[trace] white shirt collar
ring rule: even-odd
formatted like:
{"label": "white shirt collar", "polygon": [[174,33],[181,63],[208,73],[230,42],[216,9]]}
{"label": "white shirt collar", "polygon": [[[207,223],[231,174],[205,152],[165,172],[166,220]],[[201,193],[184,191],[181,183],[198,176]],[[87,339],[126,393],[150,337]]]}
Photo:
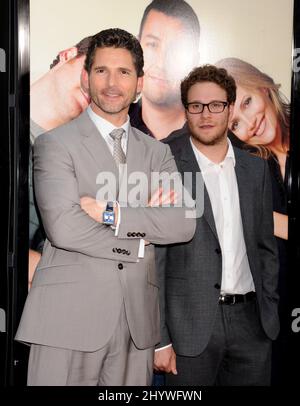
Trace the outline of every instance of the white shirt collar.
{"label": "white shirt collar", "polygon": [[118,127],[114,126],[114,125],[97,114],[92,110],[91,106],[89,106],[88,105],[87,112],[99,131],[103,137],[107,140],[110,133],[112,131],[117,128],[123,128],[125,131],[123,138],[127,139],[128,135],[129,127],[129,116],[127,116],[127,120],[122,126]]}
{"label": "white shirt collar", "polygon": [[225,157],[223,161],[217,164],[212,161],[208,158],[201,152],[200,152],[194,144],[192,140],[192,137],[190,137],[190,141],[198,163],[200,168],[201,172],[205,171],[209,167],[216,166],[220,166],[224,165],[226,161],[232,159],[233,163],[234,167],[236,162],[234,151],[230,140],[227,138],[228,145],[228,149]]}

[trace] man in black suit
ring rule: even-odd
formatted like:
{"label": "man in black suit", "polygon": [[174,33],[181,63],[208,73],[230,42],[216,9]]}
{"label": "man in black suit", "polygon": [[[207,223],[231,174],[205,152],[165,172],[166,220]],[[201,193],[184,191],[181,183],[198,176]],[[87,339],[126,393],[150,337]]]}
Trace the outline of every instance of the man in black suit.
{"label": "man in black suit", "polygon": [[224,69],[218,69],[210,64],[193,70],[181,84],[181,96],[186,112],[189,134],[170,138],[169,143],[179,170],[184,177],[187,172],[193,173],[192,194],[196,199],[196,189],[204,180],[204,214],[198,218],[195,236],[191,242],[158,248],[156,253],[161,285],[161,326],[162,340],[155,354],[155,369],[168,372],[165,382],[169,385],[268,385],[270,381],[271,341],[278,337],[279,325],[277,312],[278,296],[276,292],[278,275],[278,264],[276,244],[273,234],[272,200],[270,178],[266,161],[232,146],[227,135],[228,122],[231,117],[236,94],[235,82]]}

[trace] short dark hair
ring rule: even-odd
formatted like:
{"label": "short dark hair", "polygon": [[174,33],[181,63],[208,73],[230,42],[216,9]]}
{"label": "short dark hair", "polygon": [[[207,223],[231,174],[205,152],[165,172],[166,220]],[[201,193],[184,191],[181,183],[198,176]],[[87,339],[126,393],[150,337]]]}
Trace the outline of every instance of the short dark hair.
{"label": "short dark hair", "polygon": [[86,58],[84,68],[89,74],[94,60],[96,49],[109,47],[114,48],[122,48],[127,50],[131,53],[138,78],[144,75],[143,69],[144,63],[143,55],[143,51],[139,42],[136,37],[124,30],[117,28],[110,28],[102,31],[93,36],[88,50]]}
{"label": "short dark hair", "polygon": [[[77,49],[77,54],[75,58],[78,58],[82,56],[82,55],[86,55],[92,38],[92,36],[89,36],[84,38],[75,45],[75,46]],[[50,70],[51,69],[58,64],[60,59],[60,55],[58,54],[51,64],[50,66]]]}
{"label": "short dark hair", "polygon": [[155,10],[164,14],[168,16],[173,17],[181,21],[184,26],[187,30],[191,32],[195,42],[199,43],[200,33],[200,25],[199,20],[195,12],[191,6],[187,2],[183,0],[153,0],[146,8],[143,15],[140,25],[139,32],[139,38],[141,38],[142,32],[148,15],[151,10]]}
{"label": "short dark hair", "polygon": [[182,104],[186,107],[188,102],[187,98],[189,89],[196,83],[207,82],[212,82],[218,85],[226,91],[227,97],[227,101],[231,104],[235,102],[236,98],[236,86],[235,81],[232,76],[229,75],[226,70],[222,68],[218,68],[213,65],[207,64],[196,68],[192,70],[189,74],[181,83],[181,96]]}

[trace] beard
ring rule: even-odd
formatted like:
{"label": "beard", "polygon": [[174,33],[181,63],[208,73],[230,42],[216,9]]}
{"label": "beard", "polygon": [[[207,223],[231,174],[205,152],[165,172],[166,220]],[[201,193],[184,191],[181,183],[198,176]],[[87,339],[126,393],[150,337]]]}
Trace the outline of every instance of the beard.
{"label": "beard", "polygon": [[[108,88],[103,90],[99,93],[95,92],[91,92],[90,95],[91,99],[96,106],[106,114],[117,114],[129,108],[130,104],[136,100],[137,94],[137,89],[130,95],[126,95],[116,88]],[[121,99],[119,100],[107,100],[106,95],[111,94]]]}
{"label": "beard", "polygon": [[227,125],[224,127],[220,128],[220,130],[213,134],[209,135],[205,134],[204,130],[202,133],[201,129],[197,128],[196,129],[192,127],[188,121],[188,125],[192,138],[196,141],[206,146],[211,146],[216,145],[222,143],[225,138],[227,138],[227,134],[228,130],[227,129]]}

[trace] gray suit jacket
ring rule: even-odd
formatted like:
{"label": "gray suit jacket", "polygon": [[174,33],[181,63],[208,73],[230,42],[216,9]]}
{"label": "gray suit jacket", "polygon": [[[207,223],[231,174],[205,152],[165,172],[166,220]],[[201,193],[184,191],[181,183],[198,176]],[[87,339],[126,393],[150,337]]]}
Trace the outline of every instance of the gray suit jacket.
{"label": "gray suit jacket", "polygon": [[[222,271],[222,253],[218,238],[211,205],[206,188],[204,188],[204,215],[198,219],[194,239],[190,242],[157,248],[156,254],[161,290],[161,310],[162,338],[159,348],[172,342],[175,352],[180,355],[191,356],[199,355],[206,348],[212,332],[217,309],[221,283]],[[275,339],[279,331],[279,323],[277,311],[278,301],[277,289],[278,273],[277,249],[273,229],[272,193],[267,161],[254,156],[238,148],[234,148],[236,163],[235,169],[237,178],[244,235],[247,253],[257,295],[259,314],[263,329],[268,337]],[[191,172],[195,175],[200,170],[189,140],[189,136],[185,134],[168,141],[180,172]],[[193,182],[193,195],[195,192],[195,176]]]}
{"label": "gray suit jacket", "polygon": [[[94,351],[104,346],[112,335],[118,321],[121,308],[124,302],[131,335],[138,348],[148,348],[160,341],[159,326],[158,287],[156,274],[153,245],[146,246],[144,259],[138,259],[138,250],[141,237],[152,243],[164,244],[190,240],[195,230],[195,221],[185,219],[186,209],[177,207],[166,208],[158,207],[146,207],[151,192],[145,185],[143,201],[138,207],[122,207],[120,228],[117,237],[111,227],[96,222],[80,208],[80,197],[87,195],[95,197],[100,186],[96,183],[97,175],[106,171],[113,173],[118,179],[118,171],[112,156],[105,141],[85,111],[78,118],[67,124],[40,136],[35,143],[34,154],[34,172],[35,192],[47,238],[42,257],[35,274],[15,339],[27,342],[84,351]],[[149,180],[152,171],[174,173],[177,169],[169,147],[154,140],[134,128],[130,128],[129,133],[127,153],[128,174],[138,171],[144,172]]]}

